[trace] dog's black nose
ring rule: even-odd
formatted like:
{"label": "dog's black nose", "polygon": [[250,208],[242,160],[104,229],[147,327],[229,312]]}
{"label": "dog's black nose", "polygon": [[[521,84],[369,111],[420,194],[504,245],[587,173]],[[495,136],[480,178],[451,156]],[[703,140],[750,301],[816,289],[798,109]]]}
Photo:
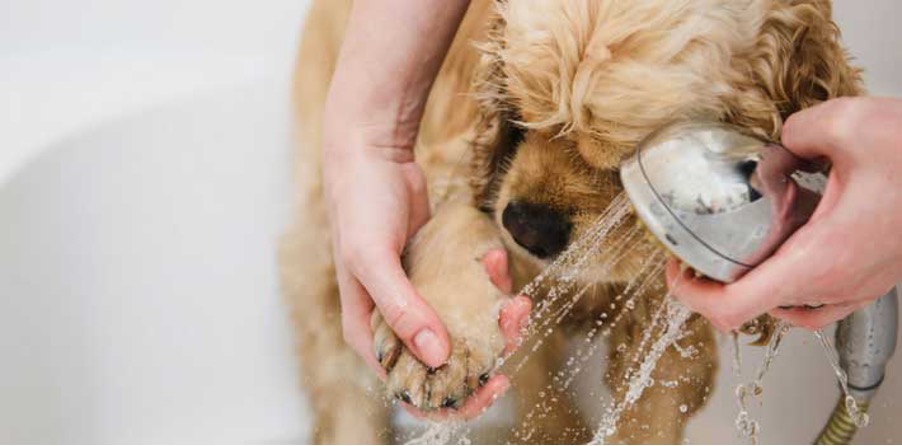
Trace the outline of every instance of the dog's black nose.
{"label": "dog's black nose", "polygon": [[502,222],[504,226],[516,242],[537,257],[544,258],[551,257],[563,251],[569,240],[572,224],[568,216],[564,213],[546,206],[522,202],[512,202],[507,205],[502,214]]}

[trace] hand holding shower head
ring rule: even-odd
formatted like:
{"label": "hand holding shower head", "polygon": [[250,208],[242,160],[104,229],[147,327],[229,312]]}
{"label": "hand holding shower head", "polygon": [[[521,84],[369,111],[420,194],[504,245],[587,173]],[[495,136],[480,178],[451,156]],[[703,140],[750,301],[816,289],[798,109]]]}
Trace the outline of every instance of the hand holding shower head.
{"label": "hand holding shower head", "polygon": [[[705,276],[724,282],[733,282],[772,255],[787,238],[810,218],[816,208],[826,182],[825,176],[778,144],[767,141],[739,128],[719,123],[681,123],[660,129],[641,142],[633,155],[621,164],[621,182],[638,216],[650,231],[675,255]],[[863,409],[882,381],[886,365],[894,351],[896,342],[898,302],[897,290],[893,289],[873,304],[848,316],[838,325],[836,346],[854,397]],[[858,427],[852,422],[843,398],[816,441],[817,445],[849,443]]]}
{"label": "hand holding shower head", "polygon": [[816,208],[826,176],[812,171],[811,165],[777,144],[769,142],[739,128],[719,123],[680,123],[660,129],[641,142],[633,156],[621,164],[621,180],[637,214],[650,231],[679,258],[704,275],[723,282],[734,281],[767,258],[799,227],[807,221]]}

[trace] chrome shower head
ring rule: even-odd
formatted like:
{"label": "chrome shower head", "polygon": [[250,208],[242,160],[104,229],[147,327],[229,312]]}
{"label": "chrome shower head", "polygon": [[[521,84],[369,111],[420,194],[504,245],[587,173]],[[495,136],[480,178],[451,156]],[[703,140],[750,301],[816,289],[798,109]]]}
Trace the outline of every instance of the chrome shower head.
{"label": "chrome shower head", "polygon": [[[718,123],[682,123],[666,127],[650,135],[638,145],[634,155],[621,164],[621,182],[637,214],[651,232],[680,259],[704,275],[723,282],[733,282],[769,257],[790,235],[810,218],[818,203],[827,180],[814,166],[798,158],[783,147],[736,127]],[[894,288],[885,296],[841,321],[837,331],[837,349],[854,398],[865,408],[882,381],[886,366],[895,349],[897,331],[898,293]],[[843,399],[817,439],[817,444],[849,443],[858,427],[849,420],[845,403]]]}
{"label": "chrome shower head", "polygon": [[723,282],[733,282],[772,254],[797,228],[806,222],[816,207],[827,177],[814,171],[811,166],[778,144],[770,142],[740,128],[720,123],[690,123],[671,125],[656,131],[639,144],[633,156],[622,163],[620,173],[623,186],[639,217],[650,231],[679,258],[704,275]]}

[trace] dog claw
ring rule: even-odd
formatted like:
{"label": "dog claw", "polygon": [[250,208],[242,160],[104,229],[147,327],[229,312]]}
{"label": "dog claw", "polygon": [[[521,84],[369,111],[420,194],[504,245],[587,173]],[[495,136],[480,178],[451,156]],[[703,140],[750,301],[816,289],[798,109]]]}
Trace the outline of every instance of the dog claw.
{"label": "dog claw", "polygon": [[[472,317],[465,320],[450,320],[448,325],[450,350],[447,361],[439,367],[429,367],[417,358],[394,333],[378,311],[374,312],[371,320],[375,357],[387,372],[386,377],[387,396],[426,412],[459,407],[479,388],[489,381],[494,366],[504,346],[498,323],[497,307],[492,299],[486,299],[486,306],[478,306],[474,303],[470,310]],[[482,269],[474,269],[475,277],[466,289],[484,292],[494,297],[499,297],[496,286],[488,282]],[[415,285],[422,283],[413,278]]]}
{"label": "dog claw", "polygon": [[389,348],[388,351],[385,351],[377,349],[376,356],[378,361],[385,371],[390,372],[396,363],[399,356],[400,356],[401,350],[400,348]]}
{"label": "dog claw", "polygon": [[387,325],[383,323],[378,313],[374,313],[373,319],[374,341],[373,348],[376,359],[386,372],[390,372],[394,367],[402,351],[402,345],[395,335]]}

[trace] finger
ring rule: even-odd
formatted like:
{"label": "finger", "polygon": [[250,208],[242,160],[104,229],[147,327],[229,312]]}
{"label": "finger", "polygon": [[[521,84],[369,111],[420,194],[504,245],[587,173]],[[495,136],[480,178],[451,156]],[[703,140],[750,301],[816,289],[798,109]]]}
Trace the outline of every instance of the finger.
{"label": "finger", "polygon": [[445,363],[450,352],[448,335],[442,323],[431,307],[415,290],[406,275],[396,254],[389,250],[384,250],[382,255],[372,256],[356,272],[361,283],[372,298],[385,320],[398,337],[419,360],[431,367],[439,367]]}
{"label": "finger", "polygon": [[746,321],[758,316],[753,311],[748,313],[739,311],[729,305],[730,300],[727,296],[726,285],[703,278],[696,278],[692,270],[681,270],[677,262],[671,258],[667,265],[666,272],[667,282],[670,289],[670,294],[678,299],[691,310],[700,314],[710,321],[714,327],[723,332],[727,332],[736,328]]}
{"label": "finger", "polygon": [[828,305],[815,309],[809,309],[802,307],[796,307],[789,309],[783,309],[777,308],[771,311],[770,315],[785,321],[794,326],[804,328],[810,330],[816,330],[843,319],[859,309],[867,305],[867,301],[862,303],[857,303],[834,305]]}
{"label": "finger", "polygon": [[499,317],[499,323],[505,342],[504,356],[509,355],[519,347],[524,329],[528,323],[529,317],[532,307],[532,302],[527,296],[518,296],[513,298],[502,307]]}
{"label": "finger", "polygon": [[370,325],[373,308],[372,300],[361,285],[339,267],[337,274],[342,309],[341,314],[343,335],[346,343],[363,358],[366,363],[377,375],[380,379],[385,380],[386,372],[377,360],[373,351],[373,335]]}
{"label": "finger", "polygon": [[476,392],[465,401],[463,406],[455,411],[456,418],[464,420],[468,420],[477,417],[486,411],[494,402],[498,398],[505,393],[510,386],[510,381],[505,375],[495,375],[484,385],[477,389]]}
{"label": "finger", "polygon": [[482,261],[483,265],[493,284],[506,295],[512,292],[513,285],[508,268],[509,266],[507,252],[502,248],[496,248],[489,251],[483,256]]}
{"label": "finger", "polygon": [[459,409],[442,409],[435,411],[426,412],[406,403],[400,403],[410,414],[419,419],[426,419],[436,421],[445,421],[458,420],[463,421],[472,419],[477,417],[486,411],[493,403],[498,398],[510,387],[509,379],[503,375],[496,375],[489,379],[489,381],[474,392],[464,403]]}
{"label": "finger", "polygon": [[848,153],[842,149],[848,145],[850,138],[858,125],[858,116],[861,102],[849,98],[824,102],[818,105],[798,112],[790,116],[786,121],[783,128],[781,141],[788,150],[801,157],[811,159],[822,157],[826,157],[834,161],[845,158]]}
{"label": "finger", "polygon": [[665,266],[665,276],[669,291],[672,293],[678,286],[681,287],[687,284],[682,282],[690,281],[692,277],[687,273],[688,269],[684,269],[678,259],[674,257],[669,257]]}
{"label": "finger", "polygon": [[830,249],[831,239],[820,235],[824,232],[817,227],[807,226],[800,229],[773,255],[737,281],[726,285],[706,279],[695,279],[672,271],[673,266],[669,266],[672,276],[677,277],[679,284],[673,293],[690,308],[702,314],[719,328],[733,329],[745,322],[778,306],[801,304],[800,299],[813,295],[822,296],[835,294],[834,284],[844,280],[835,273],[827,274],[831,270],[820,251]]}

